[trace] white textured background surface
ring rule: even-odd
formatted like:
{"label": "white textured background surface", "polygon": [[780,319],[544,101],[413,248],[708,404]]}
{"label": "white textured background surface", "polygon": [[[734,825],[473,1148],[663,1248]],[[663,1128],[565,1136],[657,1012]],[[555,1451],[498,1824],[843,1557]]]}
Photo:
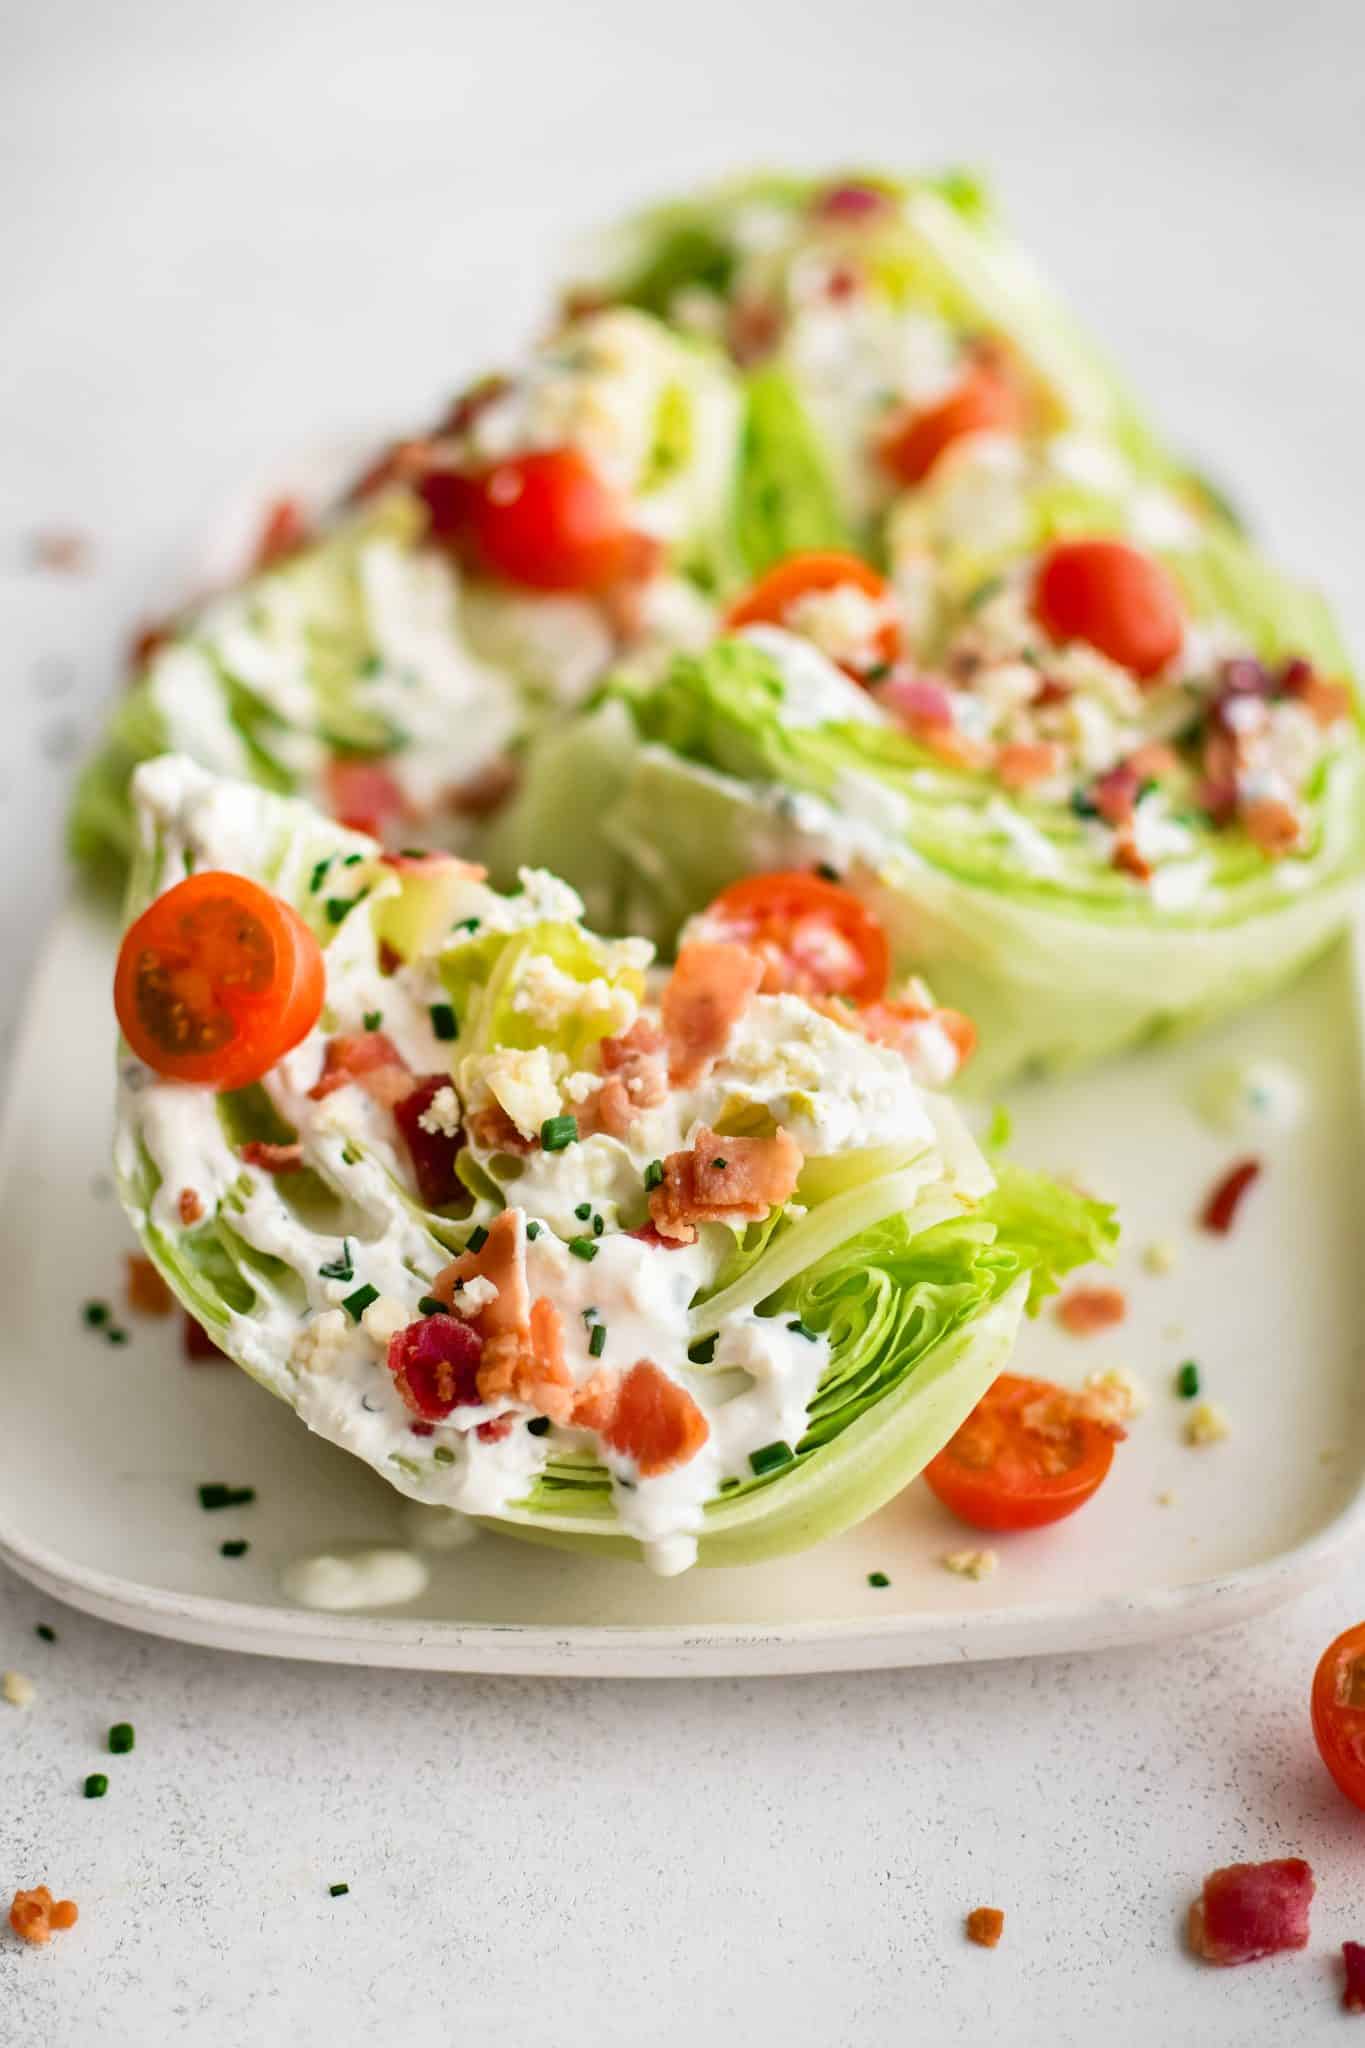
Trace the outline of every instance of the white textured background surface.
{"label": "white textured background surface", "polygon": [[[1356,0],[1149,0],[1147,5],[720,4],[555,6],[168,4],[14,0],[0,15],[0,270],[6,314],[0,393],[0,598],[5,644],[0,761],[0,1033],[11,1027],[23,972],[61,888],[57,827],[74,756],[90,742],[127,625],[165,595],[222,500],[285,448],[351,426],[416,416],[524,331],[566,233],[677,179],[763,159],[975,160],[994,167],[1015,220],[1186,443],[1243,496],[1278,549],[1330,585],[1364,646],[1360,600],[1365,32]],[[683,1686],[468,1681],[297,1668],[174,1648],[46,1608],[20,1583],[0,1578],[0,1662],[30,1671],[40,1694],[26,1714],[0,1707],[0,1892],[44,1877],[82,1902],[80,1928],[39,1953],[0,1938],[2,2048],[156,2048],[174,2042],[532,2048],[779,2040],[798,2048],[902,2044],[1311,2043],[1340,2032],[1331,1948],[1365,1932],[1365,1821],[1339,1802],[1311,1753],[1305,1690],[1319,1648],[1365,1609],[1365,1560],[1310,1600],[1247,1631],[1165,1651],[918,1675]],[[1309,1955],[1226,1974],[1196,1969],[1179,1952],[1178,1919],[1204,1871],[1222,1859],[1299,1851],[1314,1860],[1320,1888]],[[32,574],[25,550],[35,528],[78,525],[95,537],[98,573],[82,580]],[[139,1728],[102,1804],[79,1797],[109,1720]],[[960,1914],[981,1902],[1008,1910],[1006,1942],[991,1956],[961,1942]]]}

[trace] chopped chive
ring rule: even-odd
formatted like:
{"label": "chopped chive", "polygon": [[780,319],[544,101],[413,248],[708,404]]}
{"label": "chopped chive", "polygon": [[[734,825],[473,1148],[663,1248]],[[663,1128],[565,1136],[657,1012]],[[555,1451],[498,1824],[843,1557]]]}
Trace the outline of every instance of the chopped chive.
{"label": "chopped chive", "polygon": [[319,1277],[341,1281],[350,1281],[354,1276],[351,1248],[348,1239],[343,1239],[343,1248],[339,1257],[319,1267]]}
{"label": "chopped chive", "polygon": [[[869,683],[875,683],[883,680],[891,673],[892,663],[885,661],[880,661],[871,665],[864,673],[863,680]],[[816,873],[824,873],[829,865],[822,862],[817,868]],[[825,875],[827,879],[839,880],[836,872]]]}
{"label": "chopped chive", "polygon": [[588,1346],[590,1355],[595,1358],[601,1357],[605,1347],[607,1336],[607,1327],[605,1323],[598,1322],[592,1329]]}
{"label": "chopped chive", "polygon": [[439,1464],[448,1465],[455,1463],[455,1453],[448,1445],[440,1444],[433,1448],[433,1461]]}
{"label": "chopped chive", "polygon": [[227,1540],[220,1544],[220,1554],[226,1558],[239,1558],[247,1553],[249,1546],[248,1540],[239,1538]]}
{"label": "chopped chive", "polygon": [[574,1214],[580,1220],[587,1220],[592,1212],[591,1203],[586,1201],[575,1206]]}
{"label": "chopped chive", "polygon": [[994,1151],[1001,1150],[1010,1143],[1013,1128],[1012,1119],[1008,1110],[1004,1105],[997,1105],[993,1112],[986,1140],[988,1150]]}
{"label": "chopped chive", "polygon": [[646,1166],[643,1179],[646,1190],[652,1190],[662,1184],[664,1179],[664,1168],[661,1160],[655,1159]]}
{"label": "chopped chive", "polygon": [[487,1241],[488,1231],[484,1226],[476,1224],[470,1233],[466,1241],[466,1249],[471,1252],[478,1252]]}
{"label": "chopped chive", "polygon": [[730,1476],[721,1481],[720,1488],[720,1492],[724,1493],[732,1491],[742,1483],[738,1477]]}
{"label": "chopped chive", "polygon": [[548,1118],[541,1125],[541,1143],[545,1152],[556,1152],[564,1150],[579,1138],[577,1117],[569,1113]]}
{"label": "chopped chive", "polygon": [[712,1170],[719,1171],[727,1170],[728,1164],[728,1160],[723,1157],[712,1158],[711,1165]]}
{"label": "chopped chive", "polygon": [[339,925],[360,899],[357,897],[349,899],[331,898],[326,900],[325,911],[328,921],[333,925]]}
{"label": "chopped chive", "polygon": [[1140,783],[1136,795],[1136,801],[1140,802],[1147,797],[1158,792],[1161,785],[1156,777],[1147,777]]}
{"label": "chopped chive", "polygon": [[82,1312],[83,1319],[87,1326],[98,1329],[108,1322],[110,1314],[109,1306],[104,1301],[90,1300],[84,1306]]}
{"label": "chopped chive", "polygon": [[787,1442],[779,1440],[750,1454],[749,1462],[754,1475],[761,1476],[776,1470],[794,1461],[794,1454]]}
{"label": "chopped chive", "polygon": [[434,1034],[438,1040],[445,1042],[454,1041],[458,1031],[458,1024],[455,1011],[449,1003],[431,1004],[429,1013]]}
{"label": "chopped chive", "polygon": [[201,1508],[208,1512],[251,1504],[257,1498],[254,1486],[235,1487],[219,1482],[201,1484],[197,1489]]}
{"label": "chopped chive", "polygon": [[125,1345],[129,1340],[128,1331],[115,1325],[106,1330],[106,1341],[110,1344],[116,1346]]}
{"label": "chopped chive", "polygon": [[365,1284],[343,1299],[342,1306],[356,1323],[359,1323],[365,1311],[379,1296],[379,1291],[371,1285]]}
{"label": "chopped chive", "polygon": [[332,862],[332,856],[328,856],[317,862],[312,871],[309,886],[310,893],[317,893]]}
{"label": "chopped chive", "polygon": [[417,860],[425,860],[428,856],[428,849],[421,847],[405,847],[400,850],[400,857],[404,859]]}
{"label": "chopped chive", "polygon": [[35,1635],[41,1640],[47,1643],[54,1643],[58,1640],[56,1633],[51,1626],[45,1623],[40,1623],[35,1626]]}
{"label": "chopped chive", "polygon": [[592,1220],[592,1228],[594,1237],[599,1237],[603,1235],[605,1226],[604,1220],[600,1214],[594,1213]]}
{"label": "chopped chive", "polygon": [[1084,789],[1077,788],[1072,791],[1070,798],[1070,807],[1076,816],[1087,819],[1099,816],[1098,806]]}
{"label": "chopped chive", "polygon": [[582,1310],[582,1318],[586,1324],[590,1325],[599,1318],[599,1309],[594,1305],[589,1305]]}
{"label": "chopped chive", "polygon": [[107,1794],[108,1786],[108,1776],[102,1773],[91,1773],[85,1778],[83,1790],[85,1799],[95,1799],[102,1798]]}
{"label": "chopped chive", "polygon": [[867,1582],[870,1588],[883,1589],[889,1587],[891,1582],[887,1574],[880,1571],[875,1571],[867,1575]]}
{"label": "chopped chive", "polygon": [[110,1726],[107,1739],[109,1751],[113,1754],[126,1754],[132,1752],[135,1746],[135,1733],[132,1723],[123,1722]]}
{"label": "chopped chive", "polygon": [[541,1225],[538,1220],[530,1220],[526,1226],[526,1234],[528,1241],[534,1241],[540,1235]]}
{"label": "chopped chive", "polygon": [[466,931],[472,934],[480,928],[481,920],[477,915],[459,921],[451,928],[455,931]]}
{"label": "chopped chive", "polygon": [[350,867],[360,863],[364,856],[359,852],[354,852],[344,857],[342,865],[346,867]]}
{"label": "chopped chive", "polygon": [[1176,1376],[1176,1392],[1181,1399],[1192,1399],[1200,1393],[1200,1374],[1198,1364],[1193,1360],[1187,1360],[1180,1367]]}
{"label": "chopped chive", "polygon": [[417,1304],[419,1313],[424,1316],[448,1312],[447,1304],[431,1295],[423,1295]]}
{"label": "chopped chive", "polygon": [[332,1883],[329,1887],[329,1896],[334,1898],[348,1895],[350,1888],[348,1882]]}
{"label": "chopped chive", "polygon": [[[829,862],[822,861],[817,863],[814,871],[817,877],[831,883],[838,884],[841,880],[839,871]],[[869,681],[878,679],[874,672],[869,671]],[[882,674],[886,672],[886,665],[878,665]]]}
{"label": "chopped chive", "polygon": [[786,1327],[789,1332],[812,1342],[818,1341],[818,1333],[799,1319],[793,1319],[787,1323]]}
{"label": "chopped chive", "polygon": [[529,1433],[536,1436],[548,1435],[551,1425],[549,1418],[542,1416],[530,1418],[527,1425]]}
{"label": "chopped chive", "polygon": [[688,1347],[688,1358],[693,1364],[706,1365],[713,1362],[719,1336],[714,1334],[708,1337],[697,1340]]}
{"label": "chopped chive", "polygon": [[568,1249],[571,1254],[587,1262],[591,1262],[597,1255],[599,1248],[592,1238],[578,1236],[568,1240]]}
{"label": "chopped chive", "polygon": [[375,1032],[381,1028],[383,1020],[382,1010],[372,1010],[364,1013],[363,1019],[364,1029],[368,1032]]}
{"label": "chopped chive", "polygon": [[376,653],[372,653],[365,656],[360,663],[358,672],[362,677],[369,678],[379,673],[382,668],[382,658]]}

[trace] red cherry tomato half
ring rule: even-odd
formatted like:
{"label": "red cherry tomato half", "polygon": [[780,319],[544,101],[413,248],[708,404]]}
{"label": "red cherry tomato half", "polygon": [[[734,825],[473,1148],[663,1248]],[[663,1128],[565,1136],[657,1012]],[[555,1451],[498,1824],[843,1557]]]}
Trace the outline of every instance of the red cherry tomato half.
{"label": "red cherry tomato half", "polygon": [[711,903],[701,921],[707,938],[743,944],[759,954],[766,964],[762,990],[769,993],[789,992],[809,996],[846,996],[859,1005],[878,1001],[885,994],[890,970],[890,949],[884,929],[874,913],[849,890],[802,870],[749,877],[732,884]]}
{"label": "red cherry tomato half", "polygon": [[1075,1412],[1063,1390],[1047,1382],[1005,1374],[997,1380],[943,1450],[928,1464],[923,1475],[933,1492],[955,1515],[979,1529],[999,1532],[1040,1527],[1067,1517],[1091,1498],[1111,1468],[1114,1439],[1096,1423]]}
{"label": "red cherry tomato half", "polygon": [[1016,385],[997,368],[984,364],[972,368],[946,396],[931,406],[897,413],[878,443],[881,460],[894,476],[905,485],[919,485],[930,473],[945,451],[958,439],[980,432],[1018,433],[1025,420],[1024,400]]}
{"label": "red cherry tomato half", "polygon": [[1365,1623],[1359,1623],[1339,1635],[1322,1655],[1314,1675],[1311,1696],[1312,1730],[1323,1761],[1342,1793],[1358,1807],[1365,1809]]}
{"label": "red cherry tomato half", "polygon": [[873,634],[871,659],[864,668],[895,662],[900,652],[901,632],[890,584],[868,564],[855,555],[837,551],[813,551],[793,555],[776,564],[730,606],[725,623],[733,629],[752,624],[791,626],[793,609],[804,598],[850,585],[886,607],[886,615]]}
{"label": "red cherry tomato half", "polygon": [[471,475],[435,469],[417,485],[431,515],[433,535],[458,549],[491,575],[534,590],[597,594],[648,574],[659,557],[658,543],[630,527],[626,506],[578,450],[566,447],[518,455]]}
{"label": "red cherry tomato half", "polygon": [[131,1049],[155,1071],[168,1078],[232,1090],[258,1080],[312,1029],[321,1013],[325,990],[325,970],[320,945],[291,906],[244,876],[204,870],[173,886],[139,917],[124,936],[116,969],[114,999],[118,1020]]}
{"label": "red cherry tomato half", "polygon": [[1184,608],[1176,581],[1160,561],[1120,541],[1096,539],[1058,542],[1051,547],[1040,564],[1033,593],[1033,614],[1055,641],[1082,640],[1143,679],[1153,677],[1181,648],[1184,629]]}

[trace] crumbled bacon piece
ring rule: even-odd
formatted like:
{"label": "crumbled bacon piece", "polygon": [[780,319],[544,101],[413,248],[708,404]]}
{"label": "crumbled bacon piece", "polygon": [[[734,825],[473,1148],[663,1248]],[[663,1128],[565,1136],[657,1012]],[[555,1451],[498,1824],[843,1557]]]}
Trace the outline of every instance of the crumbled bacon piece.
{"label": "crumbled bacon piece", "polygon": [[1200,1216],[1202,1228],[1216,1234],[1225,1235],[1230,1232],[1245,1194],[1262,1172],[1261,1162],[1253,1157],[1238,1163],[1217,1183],[1206,1202]]}
{"label": "crumbled bacon piece", "polygon": [[303,1166],[303,1150],[301,1142],[275,1143],[267,1141],[250,1140],[241,1146],[240,1155],[244,1163],[272,1175],[297,1171]]}
{"label": "crumbled bacon piece", "polygon": [[633,1459],[641,1477],[654,1477],[689,1462],[708,1439],[709,1427],[699,1407],[686,1390],[647,1359],[637,1362],[626,1375],[617,1393],[610,1419],[600,1433],[608,1448]]}
{"label": "crumbled bacon piece", "polygon": [[401,786],[389,768],[380,759],[335,756],[328,763],[325,775],[327,806],[332,815],[347,828],[381,839],[407,816],[408,808]]}
{"label": "crumbled bacon piece", "polygon": [[411,438],[393,443],[378,456],[351,486],[347,496],[347,502],[356,502],[392,484],[415,482],[425,471],[432,460],[433,444],[429,438]]}
{"label": "crumbled bacon piece", "polygon": [[204,1217],[205,1210],[202,1198],[196,1190],[185,1186],[178,1195],[177,1210],[181,1224],[186,1228],[190,1228]]}
{"label": "crumbled bacon piece", "polygon": [[1342,1951],[1345,1976],[1342,2003],[1345,2010],[1355,2013],[1365,2012],[1365,1945],[1348,1939],[1342,1943]]}
{"label": "crumbled bacon piece", "polygon": [[511,1434],[516,1424],[516,1418],[508,1413],[484,1421],[477,1426],[475,1433],[480,1440],[487,1443],[503,1441]]}
{"label": "crumbled bacon piece", "polygon": [[770,299],[749,297],[735,300],[729,311],[727,338],[731,354],[742,367],[750,367],[772,352],[780,335],[782,318],[779,306]]}
{"label": "crumbled bacon piece", "polygon": [[129,1310],[137,1314],[160,1318],[171,1314],[174,1300],[170,1289],[152,1260],[143,1255],[129,1254],[126,1259],[126,1295]]}
{"label": "crumbled bacon piece", "polygon": [[407,1325],[390,1339],[386,1361],[404,1404],[418,1417],[431,1421],[446,1419],[456,1406],[481,1404],[478,1376],[484,1343],[472,1325],[452,1315],[432,1314]]}
{"label": "crumbled bacon piece", "polygon": [[171,621],[147,621],[135,628],[128,645],[127,660],[128,667],[134,677],[147,666],[156,654],[170,642],[173,629]]}
{"label": "crumbled bacon piece", "polygon": [[1062,750],[1054,741],[1036,742],[1011,742],[1001,747],[996,759],[995,774],[1005,789],[1012,791],[1022,791],[1057,774],[1062,763]]}
{"label": "crumbled bacon piece", "polygon": [[1142,744],[1127,756],[1127,765],[1137,775],[1140,783],[1151,780],[1160,781],[1178,773],[1181,765],[1179,757],[1174,748],[1164,741],[1150,741]]}
{"label": "crumbled bacon piece", "polygon": [[35,532],[30,538],[29,549],[30,560],[36,568],[57,574],[80,575],[89,573],[94,563],[94,548],[90,536],[75,529],[46,529]]}
{"label": "crumbled bacon piece", "polygon": [[1273,858],[1281,857],[1294,851],[1302,842],[1304,829],[1302,817],[1292,804],[1273,798],[1258,798],[1244,805],[1241,815],[1247,833],[1261,850]]}
{"label": "crumbled bacon piece", "polygon": [[694,941],[683,946],[661,998],[660,1009],[668,1047],[670,1079],[678,1086],[694,1086],[723,1053],[738,1022],[764,978],[763,962],[748,947],[728,942]]}
{"label": "crumbled bacon piece", "polygon": [[577,1388],[570,1419],[573,1426],[600,1432],[607,1427],[615,1411],[619,1381],[616,1375],[599,1370]]}
{"label": "crumbled bacon piece", "polygon": [[1121,1322],[1126,1315],[1127,1303],[1122,1289],[1114,1286],[1089,1287],[1077,1286],[1063,1296],[1056,1306],[1056,1317],[1070,1334],[1078,1336],[1088,1335]]}
{"label": "crumbled bacon piece", "polygon": [[1121,837],[1115,846],[1112,858],[1112,865],[1122,872],[1126,872],[1142,882],[1150,881],[1153,873],[1153,866],[1140,852],[1131,838]]}
{"label": "crumbled bacon piece", "polygon": [[944,1034],[955,1049],[959,1068],[969,1058],[977,1043],[976,1026],[964,1013],[951,1009],[930,1007],[910,999],[865,1004],[855,1011],[832,1005],[825,1010],[834,1020],[861,1031],[869,1040],[900,1052],[913,1067],[922,1051],[924,1026],[932,1025]]}
{"label": "crumbled bacon piece", "polygon": [[273,568],[303,547],[311,537],[310,524],[302,508],[296,500],[285,497],[273,501],[267,508],[258,537],[252,566],[258,571]]}
{"label": "crumbled bacon piece", "polygon": [[383,1107],[391,1108],[412,1090],[414,1083],[410,1069],[388,1036],[381,1032],[368,1032],[358,1035],[342,1035],[327,1041],[322,1074],[309,1093],[311,1100],[321,1100],[353,1081]]}
{"label": "crumbled bacon piece", "polygon": [[587,1136],[599,1131],[623,1139],[641,1113],[662,1103],[668,1092],[668,1064],[663,1033],[651,1019],[642,1016],[621,1036],[607,1036],[600,1042],[599,1055],[604,1079],[598,1090],[580,1105],[578,1116],[580,1135]]}
{"label": "crumbled bacon piece", "polygon": [[9,1923],[14,1933],[27,1943],[41,1945],[49,1941],[52,1931],[69,1929],[78,1920],[78,1907],[72,1899],[55,1900],[46,1884],[32,1888],[16,1890],[9,1911]]}
{"label": "crumbled bacon piece", "polygon": [[1351,716],[1354,705],[1354,695],[1348,683],[1329,680],[1320,676],[1307,661],[1297,658],[1286,663],[1279,678],[1280,686],[1286,695],[1303,704],[1318,725],[1326,729]]}
{"label": "crumbled bacon piece", "polygon": [[1091,788],[1091,798],[1101,818],[1111,826],[1122,827],[1131,823],[1139,791],[1141,779],[1131,763],[1121,763],[1096,779]]}
{"label": "crumbled bacon piece", "polygon": [[539,1137],[528,1137],[523,1134],[499,1101],[492,1101],[472,1112],[466,1117],[466,1129],[470,1142],[484,1151],[526,1155],[538,1149]]}
{"label": "crumbled bacon piece", "polygon": [[182,1323],[182,1352],[187,1361],[195,1363],[227,1361],[227,1355],[197,1320],[186,1311]]}
{"label": "crumbled bacon piece", "polygon": [[731,1223],[761,1219],[794,1193],[804,1156],[787,1131],[780,1129],[771,1137],[722,1137],[702,1125],[690,1149],[670,1154],[663,1163],[663,1182],[650,1194],[650,1218],[664,1237],[690,1242],[696,1235],[696,1224],[713,1221]]}
{"label": "crumbled bacon piece", "polygon": [[563,1325],[558,1309],[546,1296],[533,1302],[526,1327],[510,1328],[489,1338],[479,1376],[480,1395],[488,1403],[506,1399],[523,1403],[561,1425],[570,1421],[575,1405],[575,1385],[565,1359]]}
{"label": "crumbled bacon piece", "polygon": [[411,1161],[420,1199],[427,1208],[437,1208],[454,1202],[462,1192],[455,1166],[465,1138],[461,1129],[453,1133],[430,1128],[423,1121],[437,1095],[451,1088],[449,1076],[439,1073],[418,1078],[394,1107],[395,1119]]}
{"label": "crumbled bacon piece", "polygon": [[1244,1863],[1219,1868],[1205,1878],[1201,1897],[1189,1909],[1189,1944],[1207,1962],[1225,1966],[1247,1962],[1275,1953],[1306,1947],[1309,1937],[1309,1911],[1315,1888],[1311,1867],[1302,1858],[1284,1858],[1256,1864]]}
{"label": "crumbled bacon piece", "polygon": [[966,1920],[966,1933],[969,1940],[978,1945],[993,1949],[1000,1941],[1003,1932],[1005,1915],[1002,1910],[990,1907],[978,1907],[968,1914]]}

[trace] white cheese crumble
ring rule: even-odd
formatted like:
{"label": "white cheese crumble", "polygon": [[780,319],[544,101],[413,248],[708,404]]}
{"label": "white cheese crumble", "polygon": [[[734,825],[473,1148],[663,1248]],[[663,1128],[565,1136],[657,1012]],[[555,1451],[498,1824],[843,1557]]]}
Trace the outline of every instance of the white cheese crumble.
{"label": "white cheese crumble", "polygon": [[318,1314],[300,1330],[290,1349],[289,1364],[294,1372],[326,1374],[335,1370],[351,1347],[352,1327],[345,1312],[340,1307],[327,1309]]}
{"label": "white cheese crumble", "polygon": [[460,1093],[473,1105],[492,1095],[525,1138],[536,1138],[544,1122],[560,1112],[559,1067],[563,1064],[542,1045],[527,1050],[503,1049],[462,1061],[460,1069]]}
{"label": "white cheese crumble", "polygon": [[947,1571],[974,1581],[984,1580],[994,1573],[998,1565],[998,1553],[991,1549],[963,1549],[942,1555],[940,1562]]}
{"label": "white cheese crumble", "polygon": [[27,1708],[36,1696],[36,1689],[32,1680],[18,1671],[10,1670],[0,1675],[0,1692],[7,1703],[19,1708]]}
{"label": "white cheese crumble", "polygon": [[1156,1278],[1169,1274],[1177,1264],[1179,1255],[1176,1245],[1170,1240],[1158,1240],[1147,1245],[1142,1252],[1142,1263],[1145,1271]]}
{"label": "white cheese crumble", "polygon": [[452,1085],[437,1091],[418,1119],[420,1128],[432,1135],[458,1137],[462,1127],[460,1102]]}
{"label": "white cheese crumble", "polygon": [[1190,1415],[1185,1425],[1184,1436],[1186,1443],[1192,1447],[1201,1448],[1210,1446],[1227,1438],[1231,1432],[1229,1419],[1220,1404],[1202,1400]]}

